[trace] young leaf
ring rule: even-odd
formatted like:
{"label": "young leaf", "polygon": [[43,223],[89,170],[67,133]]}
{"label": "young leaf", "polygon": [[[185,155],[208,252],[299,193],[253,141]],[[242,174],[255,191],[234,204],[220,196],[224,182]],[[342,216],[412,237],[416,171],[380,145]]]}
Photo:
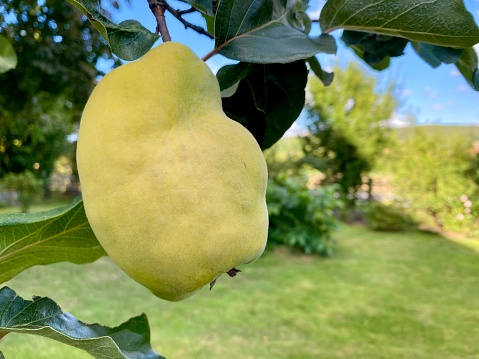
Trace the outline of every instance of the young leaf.
{"label": "young leaf", "polygon": [[457,62],[463,53],[463,49],[457,49],[449,47],[445,47],[422,43],[412,42],[412,45],[417,54],[426,62],[435,68],[443,63],[448,64],[452,64]]}
{"label": "young leaf", "polygon": [[251,63],[241,62],[235,65],[227,65],[221,68],[216,75],[220,86],[220,90],[223,91],[230,88],[236,84],[242,79],[249,75],[255,67],[255,65]]}
{"label": "young leaf", "polygon": [[206,25],[206,30],[211,34],[215,33],[214,32],[214,24],[215,18],[214,16],[210,16],[206,14],[203,13],[201,14],[204,19],[205,19]]}
{"label": "young leaf", "polygon": [[213,1],[211,0],[184,0],[184,2],[188,3],[193,6],[197,9],[204,14],[208,16],[214,16]]}
{"label": "young leaf", "polygon": [[219,49],[219,53],[230,58],[245,62],[258,63],[288,63],[311,57],[320,52],[332,54],[336,52],[336,43],[333,37],[325,34],[314,38],[308,36],[311,20],[304,15],[302,0],[244,0],[240,1],[230,0],[222,0],[219,4],[215,22],[215,47]]}
{"label": "young leaf", "polygon": [[159,36],[151,32],[142,25],[137,20],[126,20],[117,25],[102,14],[99,2],[96,0],[66,0],[86,15],[89,20],[110,46],[113,53],[123,60],[131,61],[137,59],[150,50],[154,43],[158,40]]}
{"label": "young leaf", "polygon": [[[307,80],[307,71],[304,61],[298,61],[288,64],[250,64],[251,68],[249,72],[243,72],[244,76],[239,82],[238,86],[233,95],[222,99],[224,112],[230,117],[245,126],[255,137],[262,149],[266,149],[278,141],[300,114],[304,105],[305,97],[305,88]],[[241,73],[234,67],[245,68],[245,64],[241,64],[221,68],[217,75],[219,79],[231,78],[228,72]],[[219,80],[224,86],[229,83],[223,80]]]}
{"label": "young leaf", "polygon": [[320,22],[323,32],[328,33],[340,28],[347,30],[360,31],[402,37],[409,40],[456,48],[464,48],[472,46],[479,42],[479,29],[474,20],[473,16],[466,10],[463,1],[455,0],[390,0],[386,1],[368,0],[362,1],[328,0],[322,10],[320,17]]}
{"label": "young leaf", "polygon": [[329,86],[332,82],[334,78],[334,73],[330,73],[323,70],[317,58],[316,57],[312,57],[312,58],[307,59],[308,64],[309,64],[311,69],[316,76],[320,79],[324,86]]}
{"label": "young leaf", "polygon": [[97,240],[87,220],[81,199],[77,198],[74,202],[66,206],[53,210],[37,213],[0,215],[0,283],[7,281],[23,271],[35,265],[43,265],[66,261],[78,264],[92,262],[102,256],[106,255],[103,249]]}
{"label": "young leaf", "polygon": [[462,55],[456,63],[456,66],[461,73],[465,78],[471,86],[473,88],[477,91],[479,91],[479,78],[478,57],[476,51],[472,48],[468,48],[463,51]]}
{"label": "young leaf", "polygon": [[5,36],[0,35],[0,74],[4,73],[10,70],[15,68],[17,64],[17,56],[13,47],[9,40]]}
{"label": "young leaf", "polygon": [[150,342],[150,331],[148,321],[144,314],[129,320],[116,328],[111,328],[95,324],[85,324],[78,320],[70,314],[62,312],[61,308],[51,299],[44,297],[34,297],[32,301],[24,300],[8,287],[0,289],[0,338],[9,333],[32,334],[42,336],[84,350],[97,359],[159,359],[164,358],[152,350]]}
{"label": "young leaf", "polygon": [[364,60],[368,65],[377,70],[382,70],[388,67],[390,57],[397,57],[404,54],[404,50],[408,42],[406,39],[395,37],[362,32],[345,30],[341,38],[345,44],[352,48],[358,56]]}

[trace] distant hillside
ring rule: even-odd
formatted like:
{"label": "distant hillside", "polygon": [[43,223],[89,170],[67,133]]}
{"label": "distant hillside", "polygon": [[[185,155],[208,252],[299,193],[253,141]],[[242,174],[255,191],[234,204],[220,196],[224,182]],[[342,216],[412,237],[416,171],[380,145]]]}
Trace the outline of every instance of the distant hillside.
{"label": "distant hillside", "polygon": [[422,126],[414,126],[402,128],[394,128],[393,131],[397,134],[399,138],[406,138],[410,134],[411,134],[415,127],[419,127],[438,134],[439,135],[448,136],[457,135],[461,135],[475,139],[479,140],[479,126],[465,126],[443,125],[426,125]]}

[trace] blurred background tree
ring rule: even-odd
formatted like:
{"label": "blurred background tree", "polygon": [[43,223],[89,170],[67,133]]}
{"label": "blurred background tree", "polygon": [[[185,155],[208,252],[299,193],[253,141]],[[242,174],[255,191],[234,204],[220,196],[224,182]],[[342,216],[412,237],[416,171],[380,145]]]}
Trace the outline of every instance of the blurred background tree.
{"label": "blurred background tree", "polygon": [[[0,3],[0,33],[11,41],[18,56],[18,65],[15,69],[0,75],[0,168],[0,179],[9,173],[21,173],[27,170],[32,171],[38,177],[45,179],[50,175],[56,158],[63,153],[73,151],[74,147],[67,140],[67,136],[73,132],[80,118],[83,107],[98,77],[103,75],[99,65],[113,66],[115,62],[108,46],[82,13],[65,1],[25,0],[7,0]],[[118,8],[118,3],[112,0],[111,5]]]}
{"label": "blurred background tree", "polygon": [[308,88],[310,97],[306,105],[310,122],[308,135],[303,137],[304,163],[321,172],[323,176],[320,184],[339,184],[342,193],[352,204],[357,192],[363,184],[364,178],[373,168],[378,158],[392,141],[390,128],[387,123],[393,116],[398,104],[394,91],[394,83],[390,83],[382,89],[378,87],[377,79],[368,73],[352,61],[346,69],[334,68],[335,78],[331,85],[326,88],[317,78],[311,77],[308,83]]}

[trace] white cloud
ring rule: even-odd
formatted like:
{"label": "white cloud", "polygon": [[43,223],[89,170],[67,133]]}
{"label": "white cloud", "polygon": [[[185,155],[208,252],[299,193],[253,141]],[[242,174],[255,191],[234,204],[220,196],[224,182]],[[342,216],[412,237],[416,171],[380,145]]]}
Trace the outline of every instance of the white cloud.
{"label": "white cloud", "polygon": [[205,63],[210,67],[210,68],[212,72],[216,75],[220,68],[226,65],[233,64],[237,63],[239,61],[234,61],[223,57],[221,56],[215,56],[211,58]]}
{"label": "white cloud", "polygon": [[414,95],[414,90],[410,89],[403,89],[401,92],[401,96],[404,97],[410,97]]}
{"label": "white cloud", "polygon": [[456,68],[452,68],[450,72],[450,76],[453,77],[460,77],[461,75],[461,74]]}
{"label": "white cloud", "polygon": [[436,103],[431,106],[434,111],[440,111],[448,107],[452,107],[457,105],[457,103],[453,101],[447,101],[449,102]]}
{"label": "white cloud", "polygon": [[424,88],[424,93],[426,97],[426,98],[431,99],[436,98],[438,93],[437,94],[437,90],[428,86]]}
{"label": "white cloud", "polygon": [[306,12],[307,12],[308,16],[313,20],[318,20],[320,16],[321,12],[322,9],[325,3],[325,0],[319,0],[315,5],[311,5]]}
{"label": "white cloud", "polygon": [[479,55],[479,44],[474,45],[473,47],[478,55]]}
{"label": "white cloud", "polygon": [[309,132],[307,128],[300,125],[296,122],[295,121],[292,125],[286,132],[283,136],[283,138],[288,138],[299,137],[307,135]]}
{"label": "white cloud", "polygon": [[456,92],[464,92],[469,90],[470,88],[469,86],[462,84],[456,87]]}
{"label": "white cloud", "polygon": [[414,124],[414,122],[413,118],[407,115],[398,113],[393,113],[392,117],[388,120],[383,122],[382,125],[386,127],[395,128],[402,128],[410,126]]}

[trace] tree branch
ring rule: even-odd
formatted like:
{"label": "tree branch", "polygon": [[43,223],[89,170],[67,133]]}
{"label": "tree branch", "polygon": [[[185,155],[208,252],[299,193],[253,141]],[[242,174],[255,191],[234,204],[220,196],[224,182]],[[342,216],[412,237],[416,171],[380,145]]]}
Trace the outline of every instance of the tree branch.
{"label": "tree branch", "polygon": [[167,3],[167,1],[163,1],[166,10],[169,12],[185,26],[185,29],[190,28],[195,31],[210,38],[210,39],[214,39],[214,36],[207,31],[203,28],[194,24],[191,23],[184,19],[183,19],[182,15],[189,13],[191,13],[196,11],[198,10],[193,7],[189,8],[191,9],[185,10],[176,10]]}
{"label": "tree branch", "polygon": [[167,4],[165,0],[148,0],[148,2],[150,9],[154,15],[157,21],[156,34],[160,34],[164,43],[172,40],[168,30],[164,13],[166,8]]}

